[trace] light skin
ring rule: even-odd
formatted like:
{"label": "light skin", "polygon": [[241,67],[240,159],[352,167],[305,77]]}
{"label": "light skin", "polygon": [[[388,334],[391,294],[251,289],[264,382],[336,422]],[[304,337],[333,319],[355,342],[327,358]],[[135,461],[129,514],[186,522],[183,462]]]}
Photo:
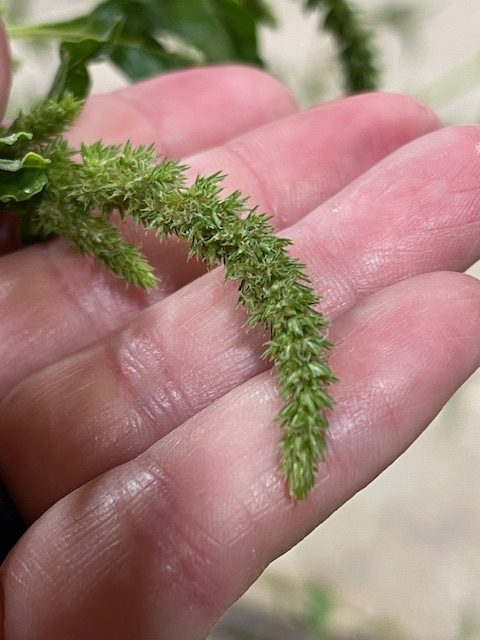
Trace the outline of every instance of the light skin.
{"label": "light skin", "polygon": [[[337,344],[330,361],[341,382],[335,386],[328,455],[319,470],[317,485],[305,502],[293,503],[278,472],[278,429],[272,422],[281,404],[267,363],[259,359],[265,337],[260,331],[244,332],[245,315],[235,307],[235,283],[224,284],[221,268],[205,275],[202,265],[185,262],[186,249],[173,240],[162,246],[151,236],[143,244],[157,271],[160,287],[150,295],[128,288],[58,240],[18,250],[10,217],[2,213],[0,272],[0,469],[2,478],[29,529],[0,568],[4,640],[201,640],[227,607],[240,596],[272,560],[290,548],[389,465],[414,441],[453,393],[477,369],[480,359],[480,283],[461,272],[480,257],[479,127],[440,128],[435,115],[409,97],[383,94],[366,95],[327,104],[299,114],[285,87],[263,73],[238,66],[178,72],[90,101],[70,140],[155,142],[160,152],[185,159],[195,173],[229,172],[226,189],[239,188],[272,214],[275,225],[294,241],[292,252],[306,263],[315,288],[323,295],[322,308],[332,321],[331,338]],[[2,105],[8,94],[8,56],[2,43],[0,73]]]}

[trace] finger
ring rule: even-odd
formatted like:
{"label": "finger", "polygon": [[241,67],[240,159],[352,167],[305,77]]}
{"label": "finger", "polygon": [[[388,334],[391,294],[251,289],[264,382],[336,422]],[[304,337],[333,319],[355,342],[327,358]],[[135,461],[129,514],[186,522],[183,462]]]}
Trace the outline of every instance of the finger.
{"label": "finger", "polygon": [[[231,174],[237,186],[255,202],[263,202],[282,224],[298,219],[324,198],[335,193],[352,179],[394,148],[436,126],[436,119],[423,106],[408,98],[389,95],[364,95],[328,105],[278,121],[249,133],[220,149],[211,150],[201,157],[196,156],[194,169],[212,173],[221,167]],[[27,374],[107,334],[130,320],[139,310],[184,285],[199,273],[199,265],[184,267],[186,248],[179,252],[178,243],[159,246],[157,238],[143,236],[143,247],[156,266],[160,281],[158,289],[150,297],[134,289],[126,290],[123,283],[111,277],[102,269],[58,243],[36,246],[3,258],[0,264],[0,304],[10,312],[0,318],[0,356],[5,365],[0,372],[0,397]]]}
{"label": "finger", "polygon": [[280,406],[273,378],[267,372],[239,387],[130,462],[112,470],[66,497],[34,524],[4,563],[2,572],[6,614],[4,626],[8,640],[24,638],[35,627],[37,640],[55,638],[151,638],[202,639],[220,614],[252,583],[270,561],[285,551],[376,476],[409,446],[463,381],[480,365],[480,283],[464,275],[439,273],[412,278],[373,295],[341,319],[333,334],[338,347],[331,361],[342,382],[334,389],[337,405],[331,417],[329,452],[319,471],[316,488],[304,503],[293,503],[286,494],[284,482],[278,472],[278,430],[271,424]]}
{"label": "finger", "polygon": [[[382,287],[416,274],[440,270],[464,271],[480,258],[480,208],[480,166],[478,162],[480,139],[480,126],[461,126],[441,130],[412,143],[351,185],[336,199],[319,208],[304,220],[304,225],[292,230],[291,238],[303,260],[310,264],[315,288],[324,292],[326,303],[323,308],[328,315],[335,317],[366,296]],[[308,241],[314,230],[322,240],[322,254],[318,249],[318,243]],[[335,214],[335,225],[328,225],[327,212]]]}
{"label": "finger", "polygon": [[222,144],[227,140],[249,130],[292,113],[296,110],[294,99],[284,85],[268,74],[251,67],[232,65],[198,68],[168,74],[136,84],[112,93],[91,97],[76,126],[70,133],[68,138],[75,147],[83,143],[93,143],[100,138],[109,144],[123,143],[129,139],[135,144],[155,145],[159,154],[177,159]]}
{"label": "finger", "polygon": [[[260,330],[245,333],[245,312],[235,308],[237,289],[236,283],[223,284],[223,272],[218,270],[194,282],[139,315],[125,329],[83,351],[61,360],[24,381],[6,400],[1,408],[0,461],[11,490],[30,518],[36,517],[63,495],[110,468],[127,461],[217,399],[270,365],[260,358],[267,336]],[[325,213],[334,203],[328,203],[289,230],[295,255],[309,265],[309,272],[318,292],[325,292],[321,306],[333,320],[370,293],[415,274],[442,269],[463,269],[480,257],[480,234],[471,232],[479,222],[480,188],[475,170],[476,142],[480,140],[480,128],[472,127],[440,131],[396,152],[337,197],[335,219]],[[21,477],[16,472],[21,463]]]}
{"label": "finger", "polygon": [[[182,71],[157,77],[108,94],[93,96],[89,98],[76,126],[69,132],[68,137],[72,145],[77,146],[82,142],[89,143],[102,139],[105,144],[117,144],[131,140],[133,144],[155,144],[159,154],[176,159],[223,143],[229,139],[251,129],[294,112],[295,106],[292,97],[282,84],[267,74],[252,68],[233,65],[218,66]],[[3,222],[0,226],[0,255],[18,247],[16,217],[2,214]],[[0,40],[0,57],[4,46]],[[0,63],[0,82],[2,78],[2,67]]]}

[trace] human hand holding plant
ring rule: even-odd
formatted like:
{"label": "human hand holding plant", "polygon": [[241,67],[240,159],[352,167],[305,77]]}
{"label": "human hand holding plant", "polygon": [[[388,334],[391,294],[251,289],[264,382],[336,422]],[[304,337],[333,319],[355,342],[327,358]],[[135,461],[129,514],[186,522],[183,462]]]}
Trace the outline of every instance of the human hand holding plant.
{"label": "human hand holding plant", "polygon": [[480,289],[475,279],[438,270],[462,270],[479,257],[476,237],[479,130],[474,127],[435,131],[437,120],[421,105],[401,96],[364,95],[296,114],[286,91],[265,75],[242,68],[216,68],[175,74],[91,100],[71,140],[152,142],[173,157],[186,156],[193,173],[210,174],[219,169],[229,173],[228,188],[238,188],[273,214],[276,227],[293,240],[292,253],[306,263],[315,288],[323,294],[322,308],[333,320],[332,335],[337,347],[330,360],[342,383],[335,386],[329,450],[312,493],[303,504],[290,501],[278,468],[277,432],[271,424],[281,404],[267,362],[259,359],[265,337],[260,331],[244,332],[245,315],[235,309],[236,286],[224,283],[221,269],[206,274],[198,262],[185,263],[186,249],[174,240],[164,245],[131,227],[131,237],[142,242],[159,276],[159,288],[149,295],[129,288],[69,249],[60,239],[14,252],[5,222],[0,270],[2,369],[0,373],[0,463],[3,479],[30,528],[6,560],[1,570],[5,639],[201,639],[223,609],[236,599],[272,559],[285,551],[370,480],[404,450],[478,364]]}

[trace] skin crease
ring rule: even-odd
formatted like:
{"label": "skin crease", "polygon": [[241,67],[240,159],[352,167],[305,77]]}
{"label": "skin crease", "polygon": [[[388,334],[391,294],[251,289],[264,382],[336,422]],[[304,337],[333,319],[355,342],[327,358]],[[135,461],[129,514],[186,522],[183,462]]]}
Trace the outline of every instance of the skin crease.
{"label": "skin crease", "polygon": [[[163,288],[150,298],[132,292],[65,248],[61,241],[9,253],[0,258],[1,344],[0,473],[30,528],[0,568],[3,640],[201,640],[224,609],[238,597],[274,558],[286,551],[398,457],[430,422],[450,396],[479,365],[480,284],[459,272],[479,257],[480,246],[471,228],[478,224],[479,129],[474,127],[438,130],[435,117],[408,97],[381,95],[362,96],[292,115],[292,103],[283,88],[260,73],[236,69],[248,85],[262,87],[263,100],[242,105],[238,129],[235,116],[208,137],[203,128],[195,144],[195,103],[188,99],[188,80],[197,88],[207,78],[169,76],[101,100],[119,105],[120,121],[108,123],[112,137],[143,135],[159,130],[158,149],[196,154],[189,161],[199,171],[230,169],[229,189],[237,186],[272,210],[278,227],[296,243],[292,249],[305,263],[333,321],[331,336],[337,345],[330,362],[342,382],[335,386],[328,456],[319,471],[317,486],[304,503],[291,502],[278,471],[278,431],[272,424],[280,405],[273,376],[257,358],[263,337],[258,331],[245,336],[241,314],[234,309],[235,284],[223,285],[221,270],[202,276],[197,266],[178,269],[183,253],[175,243],[168,247],[169,260],[155,263]],[[177,98],[182,106],[180,117],[191,124],[192,149],[155,125],[155,110],[136,112],[136,96],[145,91],[149,108],[160,99],[166,81],[172,89],[165,108],[173,119]],[[96,138],[104,125],[93,101],[74,135]],[[222,70],[202,70],[223,97],[233,91],[230,80],[213,77]]]}

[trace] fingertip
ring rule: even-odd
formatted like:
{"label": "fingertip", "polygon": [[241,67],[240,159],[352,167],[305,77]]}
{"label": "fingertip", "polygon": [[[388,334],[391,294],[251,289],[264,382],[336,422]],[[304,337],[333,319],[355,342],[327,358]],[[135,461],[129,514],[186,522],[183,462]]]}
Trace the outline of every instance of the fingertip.
{"label": "fingertip", "polygon": [[419,101],[414,97],[404,94],[384,92],[373,92],[354,96],[348,99],[356,104],[358,118],[364,117],[377,123],[376,130],[372,131],[370,136],[365,145],[366,150],[371,149],[381,148],[384,155],[397,149],[410,141],[432,132],[440,128],[442,124],[439,118],[428,105]]}
{"label": "fingertip", "polygon": [[397,92],[378,91],[365,94],[362,97],[374,99],[383,110],[390,110],[392,113],[417,120],[417,122],[428,130],[435,130],[443,125],[439,117],[428,104],[411,95]]}
{"label": "fingertip", "polygon": [[136,144],[148,144],[155,142],[159,154],[179,158],[222,144],[228,140],[267,123],[290,114],[296,110],[294,100],[286,87],[265,72],[250,67],[237,65],[227,65],[197,68],[165,74],[129,86],[111,93],[91,96],[76,126],[70,133],[69,138],[75,145],[80,141],[91,141],[101,138],[110,144],[130,140]]}
{"label": "fingertip", "polygon": [[[190,69],[160,76],[119,90],[115,95],[132,106],[156,129],[161,131],[167,155],[172,155],[171,150],[175,149],[176,155],[183,156],[197,150],[202,150],[223,144],[226,140],[288,115],[297,110],[293,97],[283,84],[265,72],[251,67],[239,65],[220,65]],[[175,125],[180,119],[184,126],[180,129]]]}
{"label": "fingertip", "polygon": [[298,105],[294,96],[287,86],[274,76],[264,70],[254,67],[243,65],[226,65],[222,67],[218,67],[229,81],[234,91],[241,97],[250,98],[253,92],[259,105],[263,105],[270,110],[271,117],[269,120],[283,117],[295,113],[298,109]]}
{"label": "fingertip", "polygon": [[[210,106],[214,109],[221,103],[225,103],[226,108],[224,116],[228,118],[228,105],[232,108],[245,107],[248,111],[254,107],[258,111],[257,126],[276,118],[283,117],[297,110],[295,99],[285,85],[268,73],[258,68],[235,64],[228,64],[188,69],[159,76],[132,85],[119,90],[117,94],[140,106],[143,112],[153,119],[158,113],[158,102],[169,101],[169,94],[174,96],[176,108],[182,109],[182,98],[187,106],[193,101],[203,108]],[[239,114],[237,111],[235,115],[238,121]]]}

